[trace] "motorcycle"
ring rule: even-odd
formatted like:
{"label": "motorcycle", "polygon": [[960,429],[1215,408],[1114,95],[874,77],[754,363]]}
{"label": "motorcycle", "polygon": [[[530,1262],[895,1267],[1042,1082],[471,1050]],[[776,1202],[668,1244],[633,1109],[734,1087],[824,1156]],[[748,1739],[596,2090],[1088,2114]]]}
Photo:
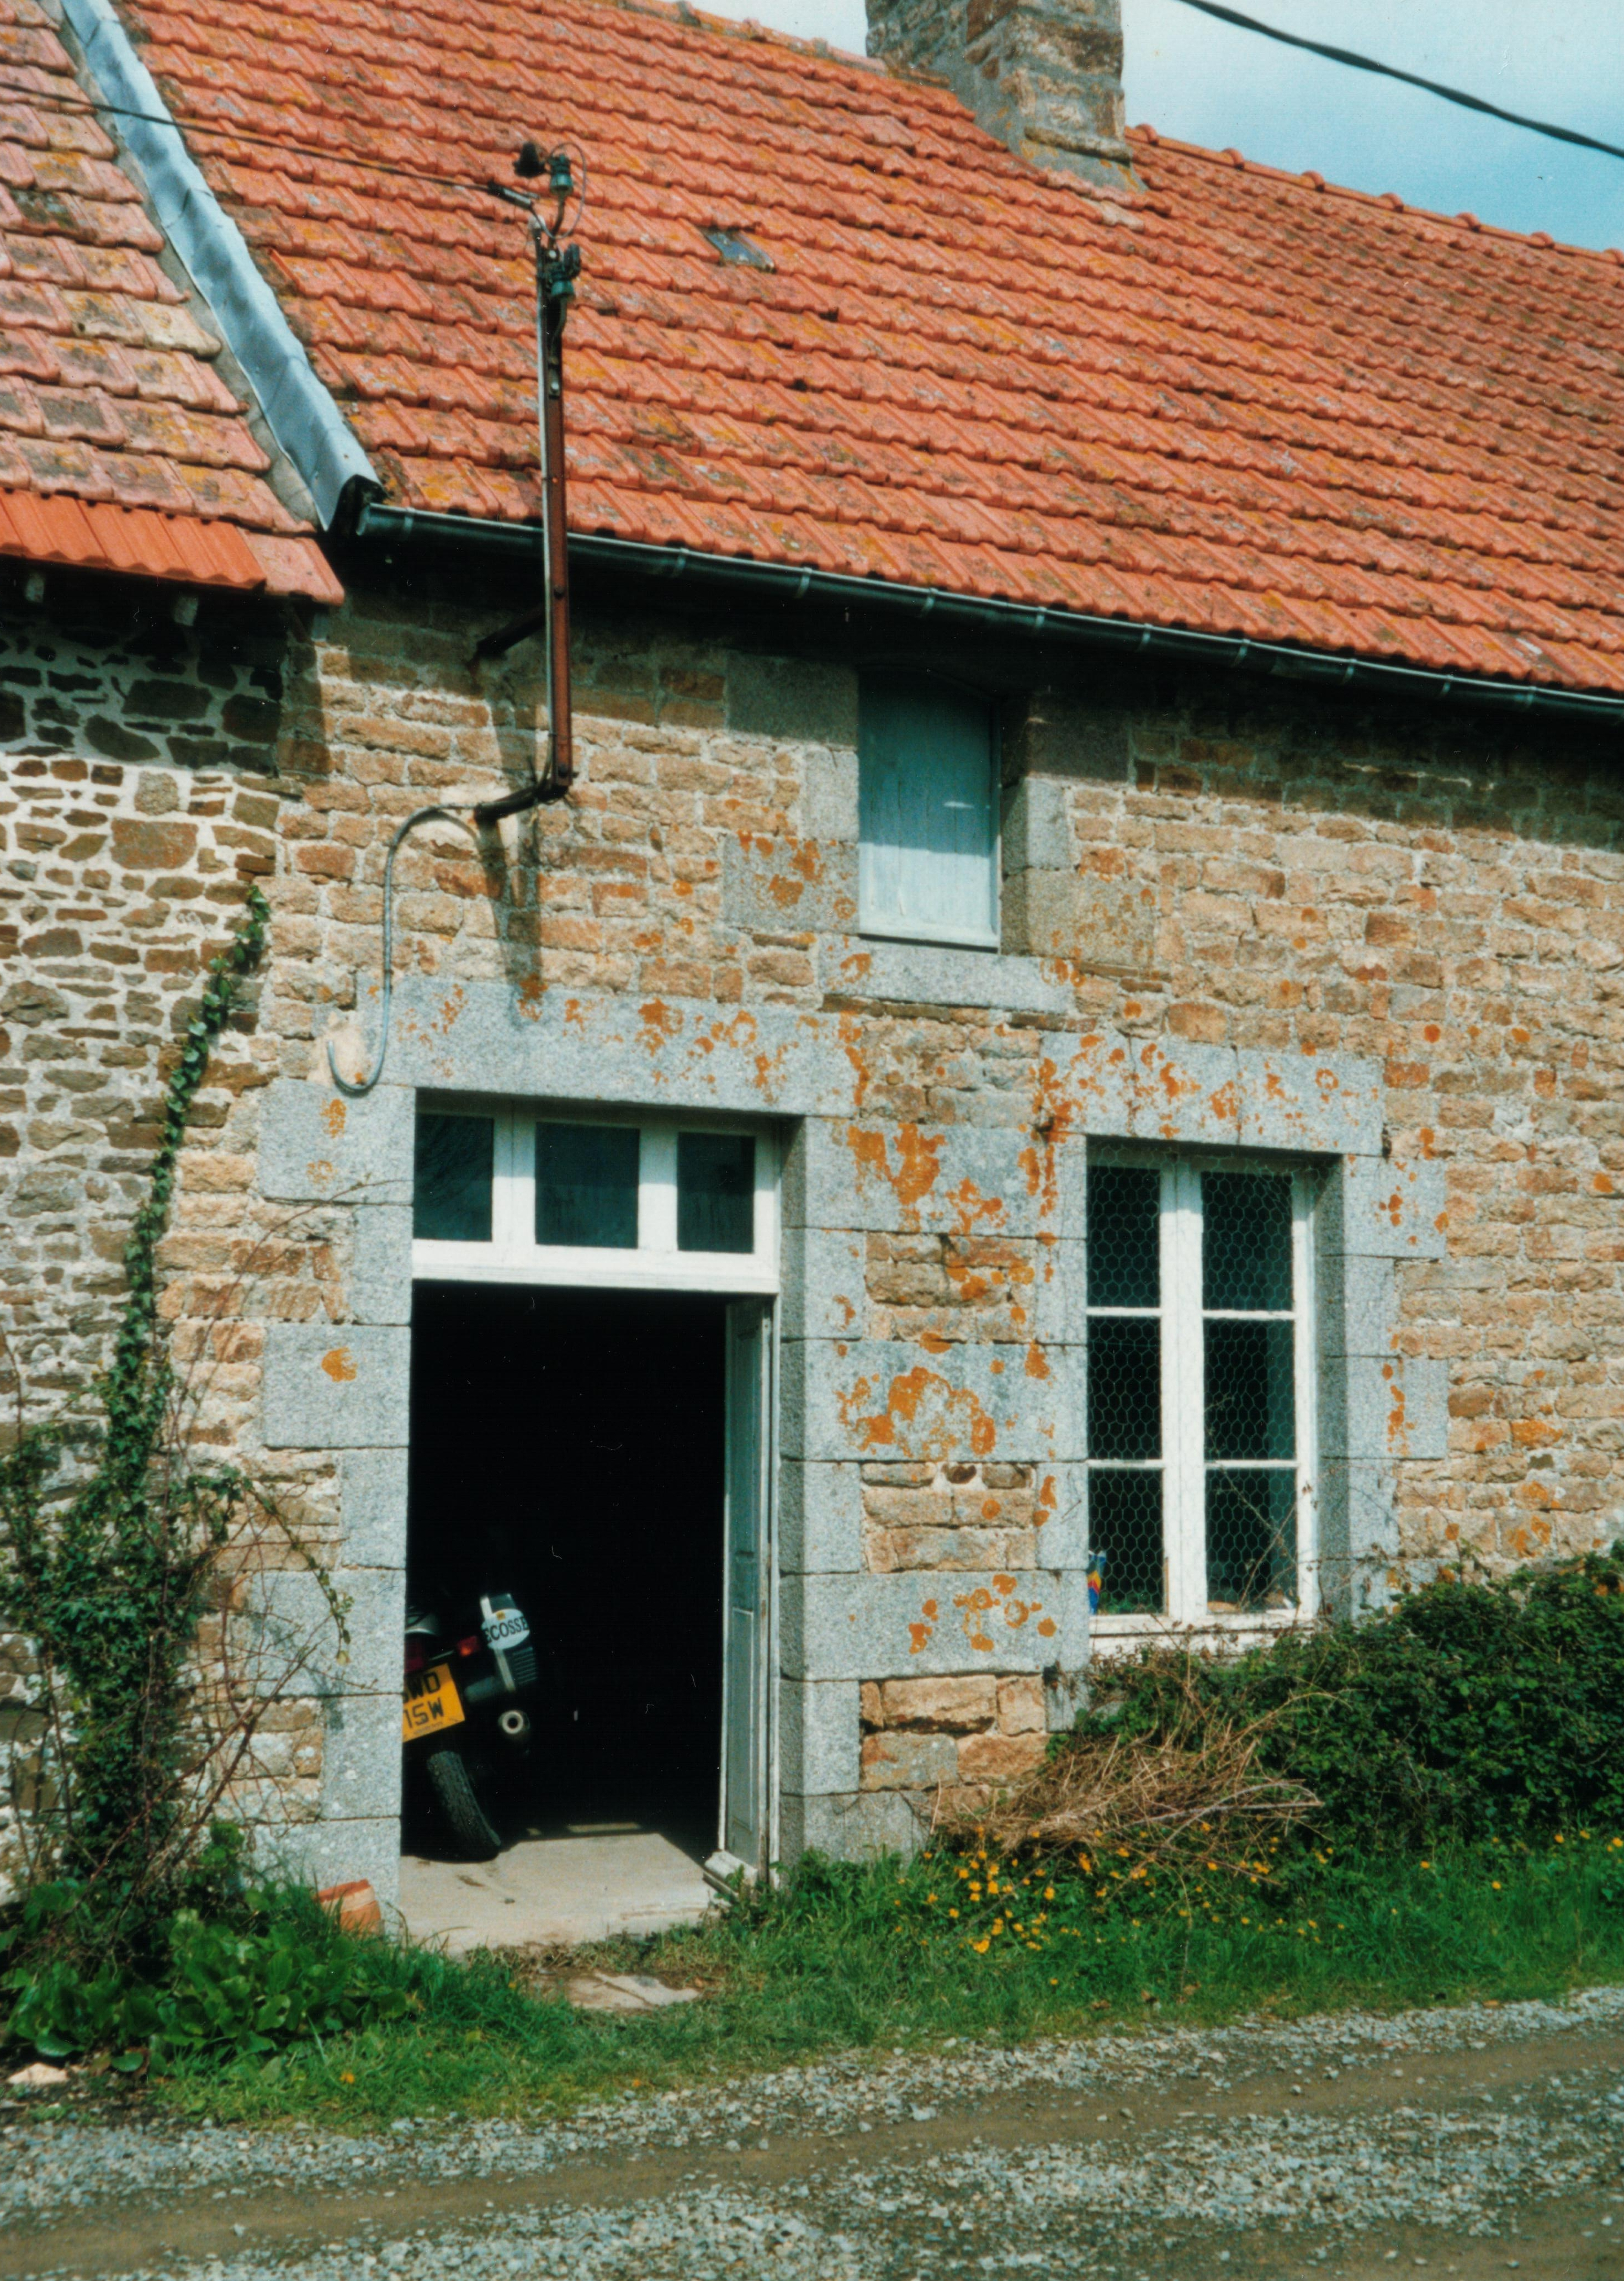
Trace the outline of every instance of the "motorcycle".
{"label": "motorcycle", "polygon": [[478,1629],[463,1632],[448,1624],[440,1610],[428,1603],[409,1604],[406,1620],[403,1737],[408,1768],[419,1767],[435,1806],[448,1829],[461,1860],[493,1860],[503,1843],[487,1809],[491,1751],[523,1755],[530,1742],[533,1720],[527,1705],[537,1693],[538,1665],[527,1620],[510,1593],[492,1592],[480,1597]]}

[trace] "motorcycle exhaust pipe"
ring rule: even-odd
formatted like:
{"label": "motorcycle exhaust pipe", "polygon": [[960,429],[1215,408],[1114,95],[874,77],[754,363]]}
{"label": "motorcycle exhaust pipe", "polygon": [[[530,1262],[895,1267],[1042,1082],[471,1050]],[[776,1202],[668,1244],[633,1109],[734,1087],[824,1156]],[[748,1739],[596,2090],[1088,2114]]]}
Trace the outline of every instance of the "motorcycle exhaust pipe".
{"label": "motorcycle exhaust pipe", "polygon": [[509,1707],[500,1713],[497,1722],[499,1731],[504,1739],[516,1744],[525,1741],[530,1734],[531,1723],[527,1713],[516,1707]]}

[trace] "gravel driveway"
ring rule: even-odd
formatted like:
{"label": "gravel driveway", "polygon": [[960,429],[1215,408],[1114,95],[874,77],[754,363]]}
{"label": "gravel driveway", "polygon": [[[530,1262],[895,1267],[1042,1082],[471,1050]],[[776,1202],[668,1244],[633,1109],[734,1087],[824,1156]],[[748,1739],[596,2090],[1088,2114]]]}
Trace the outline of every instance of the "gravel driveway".
{"label": "gravel driveway", "polygon": [[357,2277],[571,2277],[571,2281],[916,2281],[1029,2274],[1153,2281],[1432,2271],[1476,2277],[1517,2270],[1535,2281],[1624,2281],[1624,1991],[1600,1990],[1557,2006],[1488,2007],[1058,2042],[841,2059],[717,2088],[609,2103],[538,2131],[516,2122],[408,2124],[372,2138],[39,2117],[13,2104],[0,2115],[0,2276],[136,2274],[172,2281],[357,2281]]}

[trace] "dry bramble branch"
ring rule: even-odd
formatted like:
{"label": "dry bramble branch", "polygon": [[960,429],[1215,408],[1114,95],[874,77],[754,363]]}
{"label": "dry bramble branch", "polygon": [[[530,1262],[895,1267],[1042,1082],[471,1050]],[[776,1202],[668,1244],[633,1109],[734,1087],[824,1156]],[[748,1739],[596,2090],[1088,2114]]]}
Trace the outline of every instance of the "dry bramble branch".
{"label": "dry bramble branch", "polygon": [[1034,1771],[980,1805],[939,1801],[933,1830],[938,1838],[958,1846],[974,1839],[999,1852],[1084,1851],[1093,1855],[1128,1849],[1138,1864],[1170,1869],[1191,1863],[1245,1875],[1263,1846],[1320,1810],[1320,1801],[1305,1783],[1269,1771],[1261,1762],[1265,1743],[1280,1715],[1274,1711],[1244,1721],[1213,1714],[1186,1681],[1179,1719],[1158,1735],[1086,1732],[1065,1738]]}

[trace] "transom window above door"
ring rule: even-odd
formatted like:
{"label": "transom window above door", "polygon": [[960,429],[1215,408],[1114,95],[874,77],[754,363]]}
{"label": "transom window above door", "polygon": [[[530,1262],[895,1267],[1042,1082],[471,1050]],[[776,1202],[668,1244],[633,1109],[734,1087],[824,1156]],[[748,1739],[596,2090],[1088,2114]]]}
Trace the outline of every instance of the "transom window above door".
{"label": "transom window above door", "polygon": [[1266,1627],[1313,1610],[1315,1423],[1309,1175],[1286,1167],[1209,1159],[1098,1158],[1090,1154],[1087,1179],[1089,1542],[1099,1584],[1097,1633],[1136,1632],[1165,1623],[1220,1629]]}
{"label": "transom window above door", "polygon": [[761,1292],[777,1287],[777,1151],[770,1130],[723,1121],[654,1120],[612,1113],[441,1104],[429,1100],[417,1107],[413,1205],[413,1272],[417,1277]]}

